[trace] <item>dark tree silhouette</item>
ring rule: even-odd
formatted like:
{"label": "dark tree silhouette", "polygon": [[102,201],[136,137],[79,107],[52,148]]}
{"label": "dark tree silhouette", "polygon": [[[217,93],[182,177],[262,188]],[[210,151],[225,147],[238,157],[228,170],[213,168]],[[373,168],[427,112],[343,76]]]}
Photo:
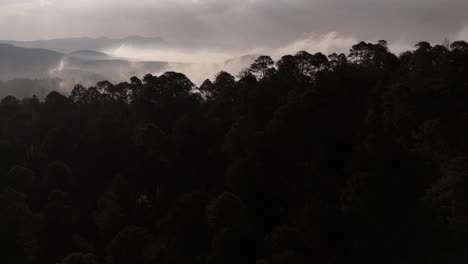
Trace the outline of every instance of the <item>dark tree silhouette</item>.
{"label": "dark tree silhouette", "polygon": [[250,67],[249,72],[254,75],[258,78],[261,79],[265,77],[269,71],[274,65],[274,61],[268,56],[259,56],[253,63]]}

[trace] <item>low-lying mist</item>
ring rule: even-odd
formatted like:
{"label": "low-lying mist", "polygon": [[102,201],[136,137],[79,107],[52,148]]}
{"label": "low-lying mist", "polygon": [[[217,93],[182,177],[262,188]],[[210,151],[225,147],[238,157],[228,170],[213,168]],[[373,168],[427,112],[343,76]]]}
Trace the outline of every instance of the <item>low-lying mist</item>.
{"label": "low-lying mist", "polygon": [[[157,75],[165,71],[172,71],[181,72],[188,76],[196,85],[200,85],[204,80],[208,78],[212,79],[215,75],[221,71],[229,72],[235,76],[244,69],[248,67],[255,60],[258,55],[269,55],[275,60],[279,60],[282,56],[295,53],[303,50],[312,53],[321,52],[325,54],[338,53],[347,53],[350,47],[359,41],[356,37],[343,35],[337,32],[332,32],[322,35],[317,35],[313,34],[305,35],[301,38],[286,45],[277,47],[254,47],[235,50],[211,50],[207,49],[197,50],[189,50],[166,48],[137,47],[133,45],[124,45],[103,50],[106,53],[114,57],[123,58],[140,61],[165,61],[169,64],[159,72],[149,72]],[[409,48],[411,46],[402,41],[390,43],[390,49],[397,53]]]}
{"label": "low-lying mist", "polygon": [[[250,66],[259,55],[269,55],[276,61],[285,55],[296,53],[303,50],[312,53],[321,52],[328,55],[334,53],[347,53],[352,46],[359,42],[358,38],[351,35],[347,36],[336,32],[331,32],[323,35],[306,34],[302,37],[286,45],[273,47],[263,46],[254,46],[246,48],[239,48],[211,45],[162,45],[157,41],[150,42],[146,41],[122,43],[103,48],[96,46],[96,50],[81,50],[70,53],[62,53],[50,50],[25,47],[18,47],[6,44],[0,47],[0,64],[1,72],[0,81],[6,81],[15,79],[56,80],[51,88],[66,94],[71,91],[75,84],[81,84],[85,86],[91,86],[100,81],[105,80],[115,83],[127,81],[133,76],[142,77],[147,74],[160,75],[165,72],[170,71],[180,72],[184,74],[198,86],[206,79],[212,79],[221,71],[226,71],[235,76]],[[390,49],[396,53],[412,48],[404,40],[390,43]],[[23,88],[22,96],[27,94]],[[32,89],[29,96],[34,93]]]}

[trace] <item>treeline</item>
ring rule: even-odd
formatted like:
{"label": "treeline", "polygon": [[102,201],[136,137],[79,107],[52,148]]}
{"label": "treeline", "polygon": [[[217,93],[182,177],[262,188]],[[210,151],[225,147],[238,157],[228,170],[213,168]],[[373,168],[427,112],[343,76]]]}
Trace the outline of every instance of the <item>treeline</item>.
{"label": "treeline", "polygon": [[30,97],[34,94],[38,99],[42,100],[52,91],[57,91],[64,90],[70,82],[57,78],[35,79],[26,79],[14,79],[6,81],[0,81],[0,98],[3,98],[7,96],[13,96],[19,98],[23,98]]}
{"label": "treeline", "polygon": [[233,263],[284,264],[297,263],[462,263],[468,260],[468,44],[460,40],[447,46],[418,43],[414,49],[397,56],[389,52],[385,40],[375,44],[362,42],[353,46],[349,54],[310,54],[304,51],[283,57],[275,63],[269,56],[261,56],[236,78],[225,71],[197,87],[182,73],[168,72],[160,76],[147,75],[142,79],[133,76],[129,82],[114,84],[104,81],[88,89],[78,84],[68,97],[52,91],[43,102],[34,97],[20,100],[10,95],[0,102],[0,260],[4,263],[118,264]]}

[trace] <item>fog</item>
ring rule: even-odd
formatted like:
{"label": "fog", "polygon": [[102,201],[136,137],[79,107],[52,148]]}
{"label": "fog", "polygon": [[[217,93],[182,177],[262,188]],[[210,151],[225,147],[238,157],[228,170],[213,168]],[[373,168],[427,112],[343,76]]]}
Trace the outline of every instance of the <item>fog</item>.
{"label": "fog", "polygon": [[[224,70],[236,75],[243,69],[249,66],[257,54],[270,55],[275,61],[287,54],[292,54],[302,50],[327,54],[335,52],[347,52],[352,45],[362,40],[374,42],[381,39],[387,40],[391,50],[395,53],[413,49],[415,43],[425,40],[434,43],[442,43],[446,40],[468,39],[468,1],[456,0],[298,0],[142,0],[138,1],[122,0],[1,0],[0,5],[0,39],[0,43],[8,43],[21,47],[46,49],[62,53],[48,63],[44,63],[44,70],[33,69],[25,64],[24,70],[18,64],[16,72],[2,73],[2,80],[27,77],[36,78],[60,78],[66,81],[64,88],[78,82],[90,85],[95,81],[105,78],[115,82],[124,81],[134,75],[142,77],[146,72],[158,75],[165,71],[182,71],[197,85],[207,78],[213,78],[219,71]],[[80,49],[101,51],[113,57],[110,61],[81,62],[67,57],[69,53]]]}
{"label": "fog", "polygon": [[[1,46],[0,52],[2,72],[0,79],[4,81],[19,78],[48,79],[56,79],[61,81],[55,83],[54,89],[67,94],[77,83],[90,86],[101,80],[108,80],[115,83],[126,81],[133,76],[142,77],[148,73],[155,75],[159,75],[167,71],[182,72],[198,86],[206,79],[212,79],[221,71],[226,71],[235,76],[244,69],[249,67],[259,55],[269,55],[277,62],[283,55],[294,54],[302,50],[312,53],[321,52],[328,55],[332,53],[347,53],[352,46],[361,40],[375,42],[379,39],[361,39],[355,35],[332,31],[324,34],[304,34],[300,37],[288,43],[274,47],[267,45],[252,45],[248,48],[234,47],[230,45],[205,44],[198,42],[181,42],[159,38],[147,38],[136,36],[119,39],[101,38],[79,38],[25,42],[11,41],[6,41],[10,46]],[[391,51],[397,54],[406,50],[412,50],[415,43],[410,44],[405,39],[388,43]],[[462,38],[468,34],[465,28],[454,34],[458,37]],[[74,49],[92,49],[69,53],[61,53],[55,51],[68,52],[71,45]],[[36,49],[30,47],[40,47],[44,49]]]}
{"label": "fog", "polygon": [[[285,45],[277,47],[262,46],[252,47],[250,49],[224,50],[219,49],[215,50],[204,49],[196,50],[192,49],[188,50],[169,48],[162,49],[157,47],[154,48],[148,47],[143,48],[132,45],[122,45],[118,47],[109,48],[101,51],[114,57],[124,58],[132,60],[139,60],[164,61],[171,62],[161,71],[151,73],[158,75],[165,71],[173,71],[182,72],[188,76],[192,81],[199,85],[207,78],[212,78],[222,70],[230,73],[235,76],[244,69],[249,67],[250,65],[258,55],[269,55],[276,61],[285,55],[297,53],[299,51],[306,51],[310,53],[314,53],[321,52],[325,54],[338,53],[347,53],[352,46],[360,41],[358,38],[352,35],[345,35],[334,31],[326,34],[305,34],[300,38]],[[396,54],[413,48],[414,44],[408,44],[403,41],[397,41],[389,44],[390,49]],[[367,40],[376,42],[377,40]]]}

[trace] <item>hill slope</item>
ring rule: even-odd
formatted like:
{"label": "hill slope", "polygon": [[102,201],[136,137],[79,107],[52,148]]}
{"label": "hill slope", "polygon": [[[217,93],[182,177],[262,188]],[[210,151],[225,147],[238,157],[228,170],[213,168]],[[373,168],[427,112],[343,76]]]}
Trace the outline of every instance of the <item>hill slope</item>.
{"label": "hill slope", "polygon": [[108,60],[113,58],[105,53],[92,50],[79,50],[68,54],[68,56],[80,59],[87,60]]}
{"label": "hill slope", "polygon": [[[165,71],[168,65],[168,62],[150,61],[131,61],[123,59],[116,59],[104,53],[91,50],[80,50],[67,54],[40,48],[26,48],[18,47],[8,44],[0,44],[0,81],[7,81],[21,79],[21,81],[8,86],[9,94],[21,97],[33,95],[33,87],[28,80],[49,83],[53,80],[61,80],[61,85],[66,86],[64,90],[70,90],[75,84],[80,83],[86,85],[92,85],[99,81],[106,80],[114,82],[119,82],[128,80],[128,76],[143,76],[148,73],[156,74]],[[0,88],[5,89],[5,85],[1,85]],[[18,93],[12,92],[17,89]]]}

